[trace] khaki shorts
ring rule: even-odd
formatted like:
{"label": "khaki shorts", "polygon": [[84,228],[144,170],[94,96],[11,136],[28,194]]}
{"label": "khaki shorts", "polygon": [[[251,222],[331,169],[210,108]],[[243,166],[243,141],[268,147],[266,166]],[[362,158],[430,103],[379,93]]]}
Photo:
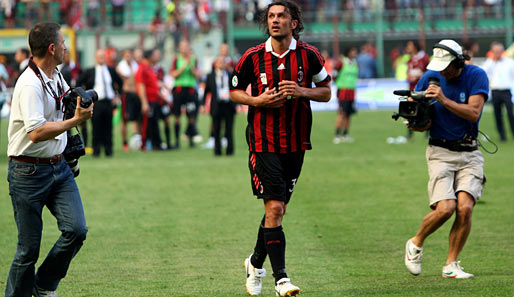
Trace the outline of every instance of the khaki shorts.
{"label": "khaki shorts", "polygon": [[484,160],[481,152],[477,150],[470,152],[459,152],[451,151],[445,148],[431,145],[427,147],[426,153],[429,175],[428,190],[430,205],[433,208],[436,203],[442,200],[456,200],[457,193],[463,191],[468,193],[474,198],[475,202],[479,199],[482,193],[482,187],[484,180],[483,168]]}

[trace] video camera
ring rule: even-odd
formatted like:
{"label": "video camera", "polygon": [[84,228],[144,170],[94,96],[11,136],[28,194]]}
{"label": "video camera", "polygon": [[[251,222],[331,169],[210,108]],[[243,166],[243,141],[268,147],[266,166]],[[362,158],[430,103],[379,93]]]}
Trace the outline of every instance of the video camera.
{"label": "video camera", "polygon": [[[403,117],[407,120],[410,127],[417,128],[422,128],[426,127],[429,123],[431,119],[432,109],[431,107],[433,103],[432,98],[427,98],[425,91],[397,90],[392,93],[399,96],[406,97],[411,97],[414,101],[400,101],[398,113],[395,112],[392,116],[393,120],[398,120],[399,117]],[[429,80],[428,85],[435,85],[439,86],[439,79],[432,76]]]}
{"label": "video camera", "polygon": [[[64,95],[62,100],[64,107],[64,118],[67,119],[73,118],[76,109],[77,101],[77,96],[81,97],[81,107],[88,108],[93,103],[97,102],[98,98],[98,94],[93,90],[85,90],[79,87],[72,88]],[[73,173],[75,177],[79,175],[80,171],[78,163],[78,159],[85,154],[85,146],[80,134],[72,134],[71,129],[67,133],[67,144],[63,154],[66,161]]]}

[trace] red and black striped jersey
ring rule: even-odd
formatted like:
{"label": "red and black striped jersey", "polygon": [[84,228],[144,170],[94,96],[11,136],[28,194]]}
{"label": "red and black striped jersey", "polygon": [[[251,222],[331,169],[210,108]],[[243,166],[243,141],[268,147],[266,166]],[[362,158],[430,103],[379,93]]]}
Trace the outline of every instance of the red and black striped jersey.
{"label": "red and black striped jersey", "polygon": [[[293,38],[288,50],[280,55],[272,51],[271,38],[265,42],[247,50],[237,64],[234,70],[231,83],[231,91],[236,90],[246,91],[247,87],[251,84],[251,96],[257,96],[269,89],[278,88],[278,83],[283,80],[296,81],[301,87],[312,88],[313,84],[330,81],[330,77],[324,67],[324,59],[315,47],[301,41],[297,41]],[[269,108],[249,106],[247,119],[248,123],[246,134],[250,152],[265,152],[286,153],[311,149],[310,137],[312,122],[312,115],[309,98],[295,98],[288,100],[281,108]]]}

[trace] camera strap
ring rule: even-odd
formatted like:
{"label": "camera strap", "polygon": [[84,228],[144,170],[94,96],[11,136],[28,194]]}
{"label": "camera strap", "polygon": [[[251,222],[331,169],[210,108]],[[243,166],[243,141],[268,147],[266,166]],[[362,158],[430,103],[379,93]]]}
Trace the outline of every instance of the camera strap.
{"label": "camera strap", "polygon": [[41,73],[38,66],[36,64],[33,60],[33,57],[30,57],[28,66],[36,75],[41,82],[43,88],[49,95],[53,97],[56,102],[56,110],[60,110],[61,106],[62,97],[64,96],[63,82],[63,78],[61,73],[59,72],[57,68],[56,69],[60,79],[60,84],[58,81],[57,84],[57,88],[59,93],[59,97],[57,94],[54,90],[50,83],[45,84]]}

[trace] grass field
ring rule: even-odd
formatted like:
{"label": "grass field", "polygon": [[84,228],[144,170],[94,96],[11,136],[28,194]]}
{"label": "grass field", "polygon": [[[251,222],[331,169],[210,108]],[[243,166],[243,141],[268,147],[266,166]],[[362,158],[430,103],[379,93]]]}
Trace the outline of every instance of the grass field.
{"label": "grass field", "polygon": [[[485,170],[488,181],[482,201],[475,208],[472,231],[460,258],[465,269],[477,276],[471,280],[442,279],[441,270],[446,258],[450,221],[428,239],[425,244],[422,275],[415,277],[408,273],[403,264],[404,242],[415,233],[423,216],[429,211],[426,184],[428,179],[425,158],[426,140],[422,134],[416,134],[412,142],[400,145],[386,144],[386,137],[406,134],[406,128],[390,119],[391,111],[363,112],[354,117],[352,133],[356,140],[353,144],[332,145],[335,115],[332,111],[315,113],[312,137],[314,149],[306,154],[304,167],[284,221],[287,243],[286,261],[290,277],[302,290],[302,296],[514,296],[514,203],[512,194],[514,179],[514,140],[500,144],[499,152],[494,155],[485,154]],[[262,202],[252,197],[247,166],[248,151],[244,139],[245,115],[239,115],[236,124],[236,156],[215,158],[212,152],[184,147],[179,151],[145,153],[120,151],[120,137],[116,134],[117,150],[113,159],[84,157],[80,160],[81,174],[77,180],[81,191],[89,230],[88,237],[58,291],[60,297],[76,297],[245,296],[243,261],[252,251],[259,222],[263,212]],[[7,121],[2,122],[1,146],[0,229],[0,290],[4,290],[6,278],[16,245],[16,231],[7,184],[6,131]],[[54,218],[45,210],[41,261],[59,235]],[[481,124],[481,129],[497,141],[492,112],[485,112]],[[268,275],[264,280],[263,296],[274,296],[271,268],[267,260]],[[204,115],[200,120],[200,127],[205,137],[208,129],[208,120]]]}

